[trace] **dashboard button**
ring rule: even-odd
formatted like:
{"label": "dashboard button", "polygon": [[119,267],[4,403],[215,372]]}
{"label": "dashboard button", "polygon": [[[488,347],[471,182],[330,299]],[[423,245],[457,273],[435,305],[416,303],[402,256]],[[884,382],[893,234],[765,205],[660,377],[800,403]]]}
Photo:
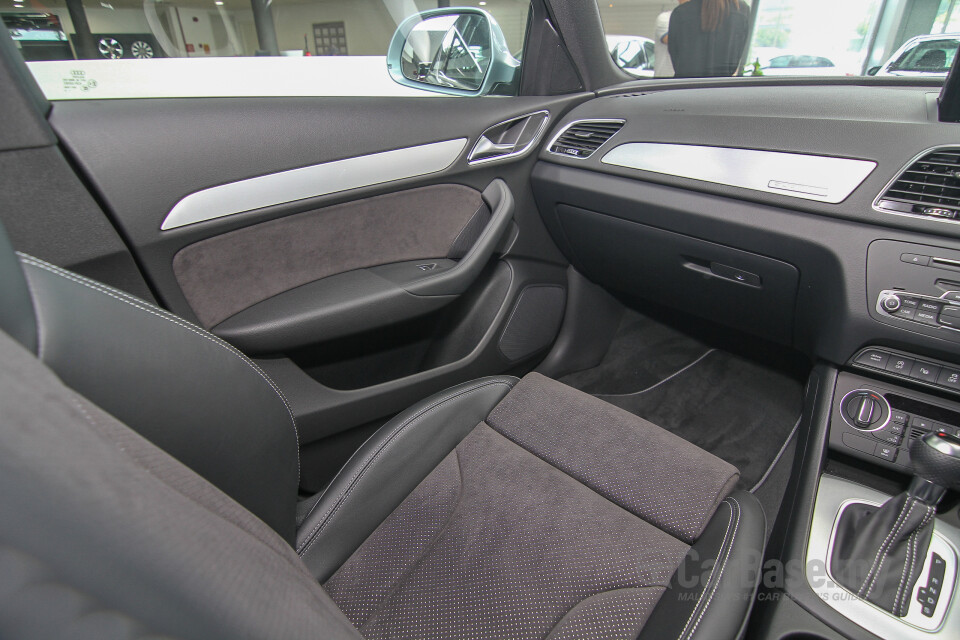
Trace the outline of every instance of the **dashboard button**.
{"label": "dashboard button", "polygon": [[891,314],[894,317],[910,320],[915,320],[916,309],[907,307],[901,306],[897,311]]}
{"label": "dashboard button", "polygon": [[898,449],[895,446],[886,444],[881,444],[877,446],[875,455],[883,459],[891,462],[895,461],[898,453]]}
{"label": "dashboard button", "polygon": [[947,306],[943,308],[939,316],[939,322],[944,325],[952,327],[960,328],[960,307]]}
{"label": "dashboard button", "polygon": [[891,422],[904,425],[908,423],[909,419],[909,415],[902,411],[898,410],[892,410],[890,418]]}
{"label": "dashboard button", "polygon": [[915,313],[915,321],[925,324],[937,326],[939,325],[938,320],[939,312],[926,311],[918,308]]}
{"label": "dashboard button", "polygon": [[884,430],[894,435],[901,436],[904,432],[905,426],[901,423],[890,423]]}
{"label": "dashboard button", "polygon": [[912,416],[910,423],[911,428],[917,428],[925,431],[929,431],[933,429],[934,422],[932,420],[918,416]]}
{"label": "dashboard button", "polygon": [[948,301],[960,302],[960,291],[951,291],[942,295],[941,298]]}
{"label": "dashboard button", "polygon": [[922,362],[916,362],[911,370],[910,377],[922,381],[936,384],[940,371],[940,366]]}
{"label": "dashboard button", "polygon": [[889,360],[886,366],[886,371],[897,373],[908,376],[914,364],[914,360],[898,356],[892,356]]}
{"label": "dashboard button", "polygon": [[958,432],[958,428],[953,426],[941,423],[934,423],[934,430],[937,431],[946,433],[950,435],[956,436]]}
{"label": "dashboard button", "polygon": [[895,446],[899,446],[903,440],[903,436],[901,435],[891,433],[884,429],[884,430],[874,433],[874,437],[884,442]]}
{"label": "dashboard button", "polygon": [[941,303],[926,301],[919,301],[918,310],[939,314],[942,308]]}
{"label": "dashboard button", "polygon": [[937,380],[937,384],[954,389],[960,390],[960,371],[947,368],[942,368]]}
{"label": "dashboard button", "polygon": [[864,350],[856,359],[855,362],[862,365],[880,369],[884,369],[886,367],[889,357],[890,357],[888,353],[875,349]]}
{"label": "dashboard button", "polygon": [[929,264],[929,256],[914,254],[905,253],[901,255],[901,261],[907,263],[921,265],[925,266]]}
{"label": "dashboard button", "polygon": [[916,309],[919,304],[919,300],[916,298],[908,298],[900,297],[902,307]]}

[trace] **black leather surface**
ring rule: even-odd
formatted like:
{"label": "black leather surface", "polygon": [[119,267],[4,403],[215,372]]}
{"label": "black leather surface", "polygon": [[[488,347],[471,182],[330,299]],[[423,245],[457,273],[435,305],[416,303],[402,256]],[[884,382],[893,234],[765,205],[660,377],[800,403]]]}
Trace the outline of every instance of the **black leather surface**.
{"label": "black leather surface", "polygon": [[321,582],[325,582],[377,527],[466,435],[483,420],[517,382],[513,377],[487,377],[459,385],[431,397],[405,411],[383,426],[357,451],[327,488],[312,511],[304,520],[298,531],[296,549],[315,577]]}
{"label": "black leather surface", "polygon": [[21,269],[19,261],[1,224],[0,227],[0,329],[8,334],[30,351],[37,352],[37,333],[36,320],[28,286]]}
{"label": "black leather surface", "polygon": [[33,295],[39,326],[39,356],[66,384],[120,420],[217,486],[292,542],[295,528],[295,507],[299,475],[297,434],[293,418],[279,390],[252,361],[209,333],[132,296],[26,256],[20,256]]}
{"label": "black leather surface", "polygon": [[880,507],[864,504],[852,504],[845,509],[838,524],[831,559],[831,571],[836,581],[853,593],[898,616],[904,616],[909,606],[913,588],[922,571],[933,528],[931,524],[935,515],[935,507],[926,504],[905,493],[890,499]]}
{"label": "black leather surface", "polygon": [[738,637],[751,609],[759,579],[765,538],[765,518],[760,504],[753,494],[737,490],[723,501],[701,536],[689,551],[641,632],[639,640],[674,638],[678,640],[731,640]]}

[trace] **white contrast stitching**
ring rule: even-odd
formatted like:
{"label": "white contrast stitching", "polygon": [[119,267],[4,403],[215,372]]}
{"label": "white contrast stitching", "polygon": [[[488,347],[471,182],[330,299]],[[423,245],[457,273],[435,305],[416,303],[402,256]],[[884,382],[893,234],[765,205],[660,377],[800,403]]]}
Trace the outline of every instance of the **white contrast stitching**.
{"label": "white contrast stitching", "polygon": [[603,398],[608,397],[626,397],[640,395],[656,388],[690,369],[699,363],[713,352],[718,350],[714,348],[711,348],[695,360],[674,373],[651,386],[636,392],[621,394],[593,394],[597,397]]}
{"label": "white contrast stitching", "polygon": [[880,546],[870,569],[857,593],[858,597],[864,597],[864,592],[871,577],[889,540],[893,537],[899,523],[904,516],[908,504],[910,504],[909,497],[903,504],[899,513],[893,527]]}
{"label": "white contrast stitching", "polygon": [[[320,533],[339,510],[370,467],[396,438],[408,427],[425,415],[451,400],[463,395],[491,385],[502,384],[512,388],[510,384],[502,379],[491,380],[441,398],[431,405],[425,408],[398,426],[386,438],[379,448],[364,462],[351,479],[348,485],[337,498],[329,513],[321,518],[297,549],[299,555],[303,557],[315,543]],[[328,487],[332,485],[344,470],[344,466]]]}
{"label": "white contrast stitching", "polygon": [[298,486],[300,477],[299,438],[295,419],[290,405],[282,392],[272,379],[257,365],[237,349],[203,329],[148,303],[116,289],[65,270],[28,255],[17,252],[23,263],[32,265],[101,293],[150,314],[158,317],[190,331],[230,352],[256,372],[274,391],[284,404],[290,418],[295,434],[297,446],[297,458]]}
{"label": "white contrast stitching", "polygon": [[910,590],[906,588],[907,584],[916,564],[918,548],[918,542],[919,534],[928,523],[931,516],[934,512],[934,507],[927,505],[927,511],[916,530],[913,533],[908,540],[908,548],[909,570],[907,569],[908,564],[905,560],[903,570],[894,603],[895,612],[899,610],[906,605],[906,600],[910,594]]}
{"label": "white contrast stitching", "polygon": [[[894,527],[882,544],[875,559],[867,578],[861,588],[861,593],[857,593],[860,597],[867,598],[872,591],[881,572],[887,556],[887,552],[894,539],[906,524],[918,502],[916,499],[909,497],[900,510],[902,516],[908,503],[911,507],[906,511],[906,515],[898,520]],[[867,579],[871,583],[867,586]]]}
{"label": "white contrast stitching", "polygon": [[[701,608],[700,604],[707,593],[706,589],[701,595],[696,606],[690,615],[684,628],[679,637],[688,638],[694,634],[705,613],[708,609],[717,591],[728,560],[731,554],[734,540],[739,527],[741,509],[738,501],[734,497],[729,497],[724,501],[729,501],[737,506],[730,505],[731,510],[730,519],[721,549],[725,547],[723,559],[719,569],[716,573],[716,581],[713,580],[716,563],[709,579],[713,582],[709,590],[710,595],[705,603]],[[698,615],[691,629],[690,624],[695,614]],[[731,535],[731,525],[733,525],[733,530]]]}

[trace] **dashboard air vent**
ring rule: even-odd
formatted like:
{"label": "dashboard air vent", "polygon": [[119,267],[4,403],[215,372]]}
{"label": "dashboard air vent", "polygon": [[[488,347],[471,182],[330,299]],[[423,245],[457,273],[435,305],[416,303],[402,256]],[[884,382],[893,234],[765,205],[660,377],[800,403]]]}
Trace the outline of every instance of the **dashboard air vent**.
{"label": "dashboard air vent", "polygon": [[960,148],[943,148],[928,153],[908,167],[878,199],[876,206],[884,210],[943,218],[956,218],[960,212]]}
{"label": "dashboard air vent", "polygon": [[567,126],[554,141],[550,147],[552,153],[578,158],[588,158],[624,126],[624,121],[619,120],[577,121]]}

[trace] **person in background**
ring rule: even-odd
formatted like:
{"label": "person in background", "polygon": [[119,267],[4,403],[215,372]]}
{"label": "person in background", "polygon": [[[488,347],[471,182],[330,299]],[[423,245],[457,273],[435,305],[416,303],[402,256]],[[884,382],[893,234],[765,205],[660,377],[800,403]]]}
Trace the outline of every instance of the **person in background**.
{"label": "person in background", "polygon": [[[669,30],[669,23],[672,12],[672,9],[660,13],[655,24],[655,77],[673,77],[675,73],[668,48]],[[678,0],[678,4],[684,4],[690,0]]]}
{"label": "person in background", "polygon": [[670,17],[668,47],[676,77],[728,77],[736,74],[746,45],[750,26],[750,7],[741,0],[690,0],[674,9]]}

